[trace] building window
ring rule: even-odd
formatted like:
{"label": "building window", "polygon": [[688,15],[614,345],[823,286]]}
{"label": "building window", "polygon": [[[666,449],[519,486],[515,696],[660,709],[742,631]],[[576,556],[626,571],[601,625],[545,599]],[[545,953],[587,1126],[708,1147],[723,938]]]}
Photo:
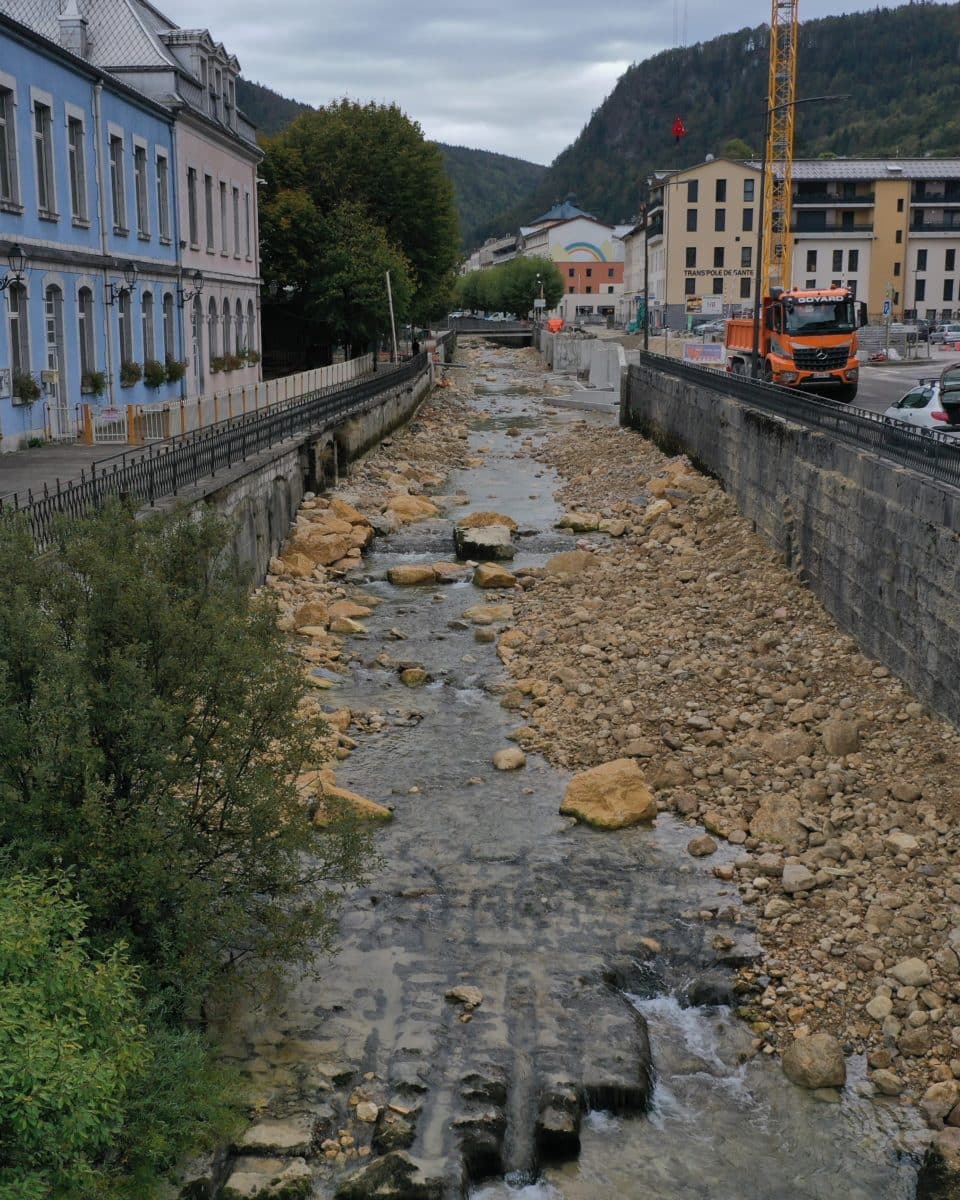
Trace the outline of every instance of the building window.
{"label": "building window", "polygon": [[926,279],[917,279],[915,282],[915,301],[919,302],[925,300],[925,291]]}
{"label": "building window", "polygon": [[211,296],[208,307],[208,344],[210,360],[219,357],[219,342],[218,331],[219,317],[217,303],[216,299]]}
{"label": "building window", "polygon": [[609,267],[607,272],[608,278],[614,278],[615,271],[613,267]]}
{"label": "building window", "polygon": [[953,297],[954,281],[951,279],[945,279],[943,287],[943,301],[952,301]]}
{"label": "building window", "polygon": [[897,212],[901,214],[904,210],[904,198],[898,198],[897,203]]}
{"label": "building window", "polygon": [[117,300],[118,314],[120,359],[122,365],[132,362],[134,357],[133,348],[133,338],[131,304],[131,294],[128,290],[119,295]]}
{"label": "building window", "polygon": [[715,210],[715,231],[725,231],[725,209],[719,208]]}
{"label": "building window", "polygon": [[901,272],[901,264],[898,260],[894,265],[893,273],[895,277],[899,277]]}
{"label": "building window", "polygon": [[573,268],[568,268],[568,277],[570,278],[574,278],[575,276],[575,269]]}
{"label": "building window", "polygon": [[945,252],[945,271],[952,272],[956,269],[955,265],[956,259],[956,249],[947,249]]}
{"label": "building window", "polygon": [[235,348],[232,342],[231,337],[231,309],[229,300],[225,298],[223,302],[223,352],[225,356],[232,354]]}
{"label": "building window", "polygon": [[15,205],[19,203],[18,175],[17,170],[14,94],[10,89],[0,87],[0,202]]}
{"label": "building window", "polygon": [[687,204],[696,204],[698,201],[698,180],[687,181]]}
{"label": "building window", "polygon": [[857,282],[858,281],[854,280],[849,281],[847,286],[850,293],[852,299],[856,299],[857,293]]}
{"label": "building window", "polygon": [[162,304],[164,361],[171,361],[175,360],[175,337],[174,314],[174,302],[172,293],[166,292],[163,297]]}
{"label": "building window", "polygon": [[256,350],[256,323],[254,302],[251,299],[247,304],[247,347],[248,351],[252,351]]}
{"label": "building window", "polygon": [[109,143],[112,205],[114,232],[123,234],[127,233],[126,224],[124,169],[123,156],[123,137],[111,136]]}
{"label": "building window", "polygon": [[816,286],[816,280],[812,278],[808,278],[805,282],[805,287],[808,289],[814,289]]}
{"label": "building window", "polygon": [[916,268],[917,272],[925,272],[927,269],[927,249],[920,249],[917,251]]}
{"label": "building window", "polygon": [[585,293],[588,294],[592,294],[592,286],[589,285],[585,287]]}
{"label": "building window", "polygon": [[13,376],[30,372],[28,300],[26,290],[23,284],[11,284],[7,293],[7,301],[11,351],[11,366]]}
{"label": "building window", "polygon": [[903,233],[902,229],[897,229],[895,235],[895,241],[897,244],[901,244],[903,240]]}
{"label": "building window", "polygon": [[741,251],[740,262],[741,268],[752,268],[752,246],[742,246]]}
{"label": "building window", "polygon": [[816,272],[817,268],[817,250],[808,250],[806,256],[806,268],[807,272]]}
{"label": "building window", "polygon": [[694,207],[687,210],[686,219],[686,228],[688,232],[697,232],[697,211]]}
{"label": "building window", "polygon": [[588,267],[585,270],[585,275],[588,279],[592,277],[592,268]]}
{"label": "building window", "polygon": [[78,335],[81,377],[96,372],[94,315],[92,290],[87,287],[81,287],[78,292],[77,298],[78,312]]}
{"label": "building window", "polygon": [[684,293],[688,296],[696,295],[696,279],[693,277],[689,277],[684,279]]}
{"label": "building window", "polygon": [[83,123],[79,118],[69,117],[67,125],[69,171],[72,219],[76,222],[87,222],[87,209],[85,163],[85,144]]}
{"label": "building window", "polygon": [[848,272],[853,273],[858,272],[859,260],[859,250],[850,250],[848,253]]}
{"label": "building window", "polygon": [[157,179],[157,193],[158,227],[159,236],[162,241],[169,241],[171,237],[170,224],[169,193],[169,179],[168,162],[166,156],[158,154],[156,161]]}
{"label": "building window", "polygon": [[724,279],[720,275],[712,278],[712,293],[715,295],[722,295],[724,290]]}
{"label": "building window", "polygon": [[715,200],[717,204],[726,203],[726,179],[722,178],[716,180],[715,191]]}
{"label": "building window", "polygon": [[743,185],[743,198],[744,202],[753,203],[755,196],[755,180],[751,179],[745,179]]}
{"label": "building window", "polygon": [[250,192],[245,192],[245,257],[249,262],[252,258],[252,200]]}
{"label": "building window", "polygon": [[239,189],[234,186],[232,190],[233,212],[234,238],[234,257],[239,259],[241,250],[240,235]]}
{"label": "building window", "polygon": [[228,243],[228,231],[229,227],[228,212],[228,204],[227,183],[221,180],[219,184],[220,223],[221,235],[221,255],[227,256],[229,252]]}
{"label": "building window", "polygon": [[206,238],[206,249],[208,253],[213,253],[215,244],[214,239],[213,181],[211,176],[204,174],[204,191]]}
{"label": "building window", "polygon": [[245,340],[244,333],[244,327],[243,308],[241,300],[237,299],[235,306],[235,323],[234,332],[236,353],[239,355],[245,353],[249,348]]}
{"label": "building window", "polygon": [[843,253],[842,249],[834,249],[832,252],[832,271],[842,271],[843,267]]}
{"label": "building window", "polygon": [[753,208],[748,207],[743,209],[742,231],[747,232],[751,232],[753,229],[753,222],[754,212]]}
{"label": "building window", "polygon": [[740,299],[749,299],[751,295],[751,279],[748,277],[740,277]]}
{"label": "building window", "polygon": [[149,236],[149,214],[148,191],[147,162],[147,152],[145,146],[135,145],[134,156],[135,194],[137,215],[137,227],[139,236],[145,238]]}
{"label": "building window", "polygon": [[572,294],[576,291],[575,290],[574,286],[569,286],[568,291],[568,293]]}
{"label": "building window", "polygon": [[36,168],[38,207],[43,216],[56,216],[56,201],[53,169],[52,116],[50,106],[35,101],[34,108],[34,133]]}
{"label": "building window", "polygon": [[713,267],[721,270],[724,266],[725,251],[723,246],[714,247],[713,260]]}
{"label": "building window", "polygon": [[696,268],[696,262],[697,252],[696,247],[685,247],[685,264],[686,268]]}
{"label": "building window", "polygon": [[156,359],[156,350],[154,324],[154,309],[152,292],[145,292],[142,294],[141,307],[142,337],[143,356],[145,361]]}
{"label": "building window", "polygon": [[198,233],[197,183],[197,171],[193,168],[187,168],[188,218],[189,241],[192,248],[199,248]]}
{"label": "building window", "polygon": [[614,285],[609,285],[607,290],[608,290],[609,295],[610,294],[614,293],[615,289]]}
{"label": "building window", "polygon": [[841,280],[837,278],[838,279],[832,279],[830,285],[831,288],[837,289],[841,287]]}

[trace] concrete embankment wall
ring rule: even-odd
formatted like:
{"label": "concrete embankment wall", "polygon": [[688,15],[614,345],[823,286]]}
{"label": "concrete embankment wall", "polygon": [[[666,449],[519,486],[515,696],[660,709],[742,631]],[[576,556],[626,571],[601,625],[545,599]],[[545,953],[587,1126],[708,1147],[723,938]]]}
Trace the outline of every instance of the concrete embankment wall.
{"label": "concrete embankment wall", "polygon": [[811,588],[842,628],[852,635],[865,653],[886,665],[934,709],[960,724],[960,491],[797,423],[758,411],[739,400],[640,365],[627,372],[621,397],[621,423],[637,428],[670,452],[685,452],[702,469],[717,477],[743,514]]}
{"label": "concrete embankment wall", "polygon": [[325,431],[293,438],[168,502],[164,507],[208,505],[236,523],[232,548],[251,584],[259,584],[265,577],[270,559],[280,551],[305,493],[334,481],[339,471],[409,419],[433,384],[433,370],[429,366],[422,374],[372,398],[364,410]]}
{"label": "concrete embankment wall", "polygon": [[557,373],[572,375],[596,388],[619,388],[625,367],[632,361],[639,361],[635,352],[627,351],[616,341],[594,337],[578,337],[567,334],[556,335],[541,329],[537,344],[548,366]]}

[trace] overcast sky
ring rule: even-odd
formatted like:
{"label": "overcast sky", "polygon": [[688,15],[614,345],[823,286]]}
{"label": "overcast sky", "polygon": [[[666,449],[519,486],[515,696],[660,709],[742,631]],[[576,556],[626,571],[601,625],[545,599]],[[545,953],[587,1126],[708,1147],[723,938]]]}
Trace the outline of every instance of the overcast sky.
{"label": "overcast sky", "polygon": [[[664,50],[769,21],[770,0],[738,0],[733,5],[710,0],[544,0],[479,0],[466,4],[421,0],[319,0],[155,0],[158,6],[182,27],[206,26],[240,60],[244,77],[267,85],[286,96],[317,105],[338,97],[398,103],[435,140],[505,153],[548,164],[577,134],[629,65]],[[875,8],[878,0],[801,0],[802,20]]]}

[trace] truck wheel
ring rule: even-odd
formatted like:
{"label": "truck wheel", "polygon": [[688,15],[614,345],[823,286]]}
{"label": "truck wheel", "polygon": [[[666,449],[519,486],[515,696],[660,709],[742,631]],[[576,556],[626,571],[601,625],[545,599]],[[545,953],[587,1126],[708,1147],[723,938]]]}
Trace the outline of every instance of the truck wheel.
{"label": "truck wheel", "polygon": [[834,390],[831,394],[835,399],[842,403],[849,403],[856,399],[858,388],[858,384],[844,384]]}
{"label": "truck wheel", "polygon": [[761,376],[762,381],[767,384],[773,384],[774,380],[773,376],[773,372],[769,362],[765,362],[762,367]]}

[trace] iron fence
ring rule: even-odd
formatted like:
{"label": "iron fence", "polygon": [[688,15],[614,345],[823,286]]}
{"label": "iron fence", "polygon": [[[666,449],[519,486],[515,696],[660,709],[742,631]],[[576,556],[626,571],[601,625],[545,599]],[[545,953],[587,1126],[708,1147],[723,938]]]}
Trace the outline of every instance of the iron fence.
{"label": "iron fence", "polygon": [[42,495],[16,493],[0,500],[0,512],[18,511],[27,515],[38,550],[52,541],[55,524],[60,517],[85,517],[98,510],[112,496],[138,507],[151,506],[206,478],[211,478],[298,435],[320,432],[365,409],[379,394],[413,380],[428,368],[428,354],[423,352],[397,366],[384,368],[364,379],[320,389],[283,408],[237,418],[150,445],[147,449],[122,453],[83,470],[79,481],[43,487]]}
{"label": "iron fence", "polygon": [[628,367],[628,382],[642,383],[644,366],[687,381],[701,387],[735,397],[754,407],[825,432],[858,448],[875,453],[952,486],[960,487],[960,438],[916,427],[827,398],[821,398],[739,375],[696,366],[650,352],[640,351],[640,365]]}

